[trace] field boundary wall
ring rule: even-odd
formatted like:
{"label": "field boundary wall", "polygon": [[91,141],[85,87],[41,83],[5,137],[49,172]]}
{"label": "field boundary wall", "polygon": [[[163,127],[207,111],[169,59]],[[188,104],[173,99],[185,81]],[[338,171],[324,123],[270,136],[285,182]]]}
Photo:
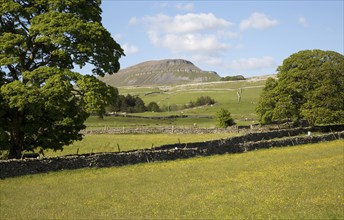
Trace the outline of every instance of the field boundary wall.
{"label": "field boundary wall", "polygon": [[303,129],[306,130],[324,132],[336,131],[340,131],[344,130],[344,125],[326,126],[320,126],[309,128],[310,127],[292,128],[288,129],[286,125],[282,126],[281,125],[267,126],[254,125],[246,126],[235,126],[237,125],[224,128],[209,128],[189,127],[166,126],[156,127],[135,127],[137,128],[129,127],[115,128],[105,127],[101,129],[89,130],[85,130],[81,132],[84,134],[205,134],[228,133],[255,133],[276,131],[285,130]]}
{"label": "field boundary wall", "polygon": [[182,143],[166,145],[151,149],[123,152],[99,153],[46,158],[36,159],[8,160],[0,161],[0,179],[11,177],[56,171],[77,169],[91,167],[108,167],[142,163],[146,163],[158,161],[166,161],[193,157],[198,156],[205,156],[229,153],[241,153],[254,150],[266,148],[290,146],[336,140],[339,139],[344,139],[344,131],[334,132],[314,136],[304,134],[308,130],[305,128],[298,128],[300,129],[285,130],[247,134],[242,136],[210,141],[184,144]]}

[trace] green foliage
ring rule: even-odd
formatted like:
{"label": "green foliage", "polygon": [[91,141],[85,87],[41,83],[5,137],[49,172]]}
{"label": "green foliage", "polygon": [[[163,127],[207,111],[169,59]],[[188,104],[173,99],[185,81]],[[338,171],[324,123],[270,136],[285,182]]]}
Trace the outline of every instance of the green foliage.
{"label": "green foliage", "polygon": [[147,105],[146,110],[148,111],[155,112],[159,112],[161,111],[159,105],[155,102],[151,102]]}
{"label": "green foliage", "polygon": [[223,128],[225,128],[232,125],[235,125],[235,123],[232,117],[231,118],[231,114],[228,110],[221,108],[216,114],[216,119],[218,127]]}
{"label": "green foliage", "polygon": [[277,80],[274,80],[276,79],[269,77],[266,81],[265,86],[260,96],[258,104],[256,109],[257,113],[260,117],[260,120],[262,124],[267,124],[272,123],[272,111],[274,110],[276,101],[275,98],[276,98],[275,89],[277,85]]}
{"label": "green foliage", "polygon": [[247,79],[243,76],[241,75],[237,75],[235,76],[231,76],[221,77],[221,79],[219,80],[224,81],[232,81],[243,80]]}
{"label": "green foliage", "polygon": [[127,96],[121,95],[119,95],[115,103],[114,103],[110,106],[110,110],[112,111],[121,112],[125,112],[134,113],[143,112],[146,110],[145,105],[143,101],[140,97],[136,96],[133,96],[129,94],[125,95]]}
{"label": "green foliage", "polygon": [[186,107],[191,108],[199,106],[210,105],[211,105],[215,104],[215,100],[213,99],[209,96],[201,96],[200,98],[199,96],[195,102],[194,101],[190,101],[188,105],[184,107]]}
{"label": "green foliage", "polygon": [[80,78],[77,82],[78,88],[84,92],[81,93],[85,103],[84,107],[86,111],[90,113],[94,113],[102,117],[106,112],[105,107],[112,104],[116,103],[118,95],[118,90],[115,88],[107,85],[93,76],[85,76]]}
{"label": "green foliage", "polygon": [[306,120],[310,125],[319,124],[327,124],[344,123],[344,56],[338,53],[332,51],[310,50],[305,50],[294,54],[284,60],[282,65],[278,69],[278,81],[271,79],[267,81],[256,110],[260,118],[260,123],[267,124],[277,120],[277,122],[288,121],[297,122],[301,120]]}
{"label": "green foliage", "polygon": [[0,12],[1,17],[0,28],[0,115],[0,148],[9,150],[9,157],[18,157],[23,150],[32,150],[36,148],[44,148],[60,149],[65,145],[81,139],[80,130],[86,127],[82,125],[90,113],[104,114],[106,105],[110,104],[117,94],[117,90],[106,85],[93,76],[86,76],[70,71],[76,65],[82,68],[87,63],[93,65],[93,74],[103,76],[105,72],[113,73],[118,71],[120,67],[118,60],[124,54],[122,48],[111,38],[110,34],[101,24],[101,16],[100,2],[96,0],[64,1],[46,0],[48,1],[31,0],[33,1],[1,1]]}

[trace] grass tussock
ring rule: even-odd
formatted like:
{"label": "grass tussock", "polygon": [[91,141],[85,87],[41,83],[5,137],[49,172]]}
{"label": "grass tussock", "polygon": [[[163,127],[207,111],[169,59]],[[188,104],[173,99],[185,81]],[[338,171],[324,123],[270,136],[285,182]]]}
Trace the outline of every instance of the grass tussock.
{"label": "grass tussock", "polygon": [[193,158],[192,159],[101,169],[86,169],[28,176],[0,180],[0,219],[7,219],[188,219],[344,219],[344,140],[285,148],[262,150],[240,154]]}

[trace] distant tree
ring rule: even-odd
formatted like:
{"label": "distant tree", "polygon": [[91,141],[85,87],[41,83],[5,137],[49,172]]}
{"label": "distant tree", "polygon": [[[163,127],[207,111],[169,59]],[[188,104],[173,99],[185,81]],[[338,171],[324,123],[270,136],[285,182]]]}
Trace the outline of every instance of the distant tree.
{"label": "distant tree", "polygon": [[124,54],[122,48],[112,39],[111,35],[101,24],[100,0],[59,1],[53,0],[18,0],[14,1],[6,0],[0,0],[0,7],[0,145],[1,149],[9,150],[9,158],[20,157],[23,150],[33,150],[37,148],[59,150],[76,140],[80,140],[82,136],[79,131],[85,128],[84,123],[90,113],[95,112],[101,115],[104,113],[104,108],[118,94],[115,89],[106,85],[93,76],[85,76],[72,71],[76,65],[82,68],[87,62],[94,67],[92,71],[94,75],[102,76],[106,73],[115,73],[120,69],[119,58]]}
{"label": "distant tree", "polygon": [[121,107],[120,111],[124,112],[128,112],[132,113],[135,112],[135,101],[136,103],[135,97],[129,94],[126,96],[125,97],[123,107]]}
{"label": "distant tree", "polygon": [[241,75],[238,75],[234,76],[229,76],[221,77],[221,79],[219,80],[224,81],[236,81],[241,80],[245,80],[247,79],[243,76]]}
{"label": "distant tree", "polygon": [[225,128],[232,125],[235,125],[235,123],[232,117],[231,118],[231,114],[228,110],[221,108],[217,113],[216,111],[216,116],[217,126],[221,128]]}
{"label": "distant tree", "polygon": [[135,105],[134,109],[136,109],[133,111],[138,112],[145,112],[146,110],[144,101],[140,98],[139,97],[135,97]]}
{"label": "distant tree", "polygon": [[186,108],[191,108],[199,106],[210,105],[211,105],[215,104],[215,100],[208,96],[201,96],[196,99],[196,101],[192,101],[192,100],[187,104],[183,107]]}
{"label": "distant tree", "polygon": [[118,96],[114,104],[112,105],[110,105],[111,112],[112,111],[116,111],[114,112],[120,111],[122,111],[120,110],[126,108],[125,96],[121,95],[118,95]]}
{"label": "distant tree", "polygon": [[160,112],[160,108],[158,104],[155,102],[151,102],[147,105],[146,109],[147,111],[156,112]]}
{"label": "distant tree", "polygon": [[312,50],[305,50],[294,54],[284,60],[282,65],[278,69],[277,81],[271,79],[267,81],[257,108],[257,113],[260,118],[260,122],[264,124],[274,122],[291,121],[296,123],[301,120],[306,120],[310,125],[321,124],[329,124],[344,123],[344,55],[332,51]]}
{"label": "distant tree", "polygon": [[134,113],[139,112],[143,112],[146,110],[144,102],[141,98],[137,96],[133,96],[129,94],[125,95],[127,96],[121,95],[119,95],[115,102],[113,102],[112,106],[111,106],[108,108],[112,110],[110,111],[116,111]]}
{"label": "distant tree", "polygon": [[208,96],[202,96],[198,98],[197,99],[195,103],[196,106],[209,105],[215,104],[215,100]]}

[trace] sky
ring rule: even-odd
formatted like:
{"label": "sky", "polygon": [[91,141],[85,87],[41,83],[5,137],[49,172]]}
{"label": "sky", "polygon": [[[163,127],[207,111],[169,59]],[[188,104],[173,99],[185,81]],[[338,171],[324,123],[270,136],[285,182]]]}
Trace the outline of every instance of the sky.
{"label": "sky", "polygon": [[120,59],[121,69],[150,60],[173,59],[187,59],[203,70],[216,72],[221,76],[241,75],[248,77],[272,74],[276,74],[276,68],[281,65],[284,59],[301,50],[312,49],[331,50],[344,54],[343,40],[344,0],[333,1],[329,0],[321,1],[207,1],[131,1],[103,0],[101,5],[102,11],[102,23],[124,50],[126,55]]}

